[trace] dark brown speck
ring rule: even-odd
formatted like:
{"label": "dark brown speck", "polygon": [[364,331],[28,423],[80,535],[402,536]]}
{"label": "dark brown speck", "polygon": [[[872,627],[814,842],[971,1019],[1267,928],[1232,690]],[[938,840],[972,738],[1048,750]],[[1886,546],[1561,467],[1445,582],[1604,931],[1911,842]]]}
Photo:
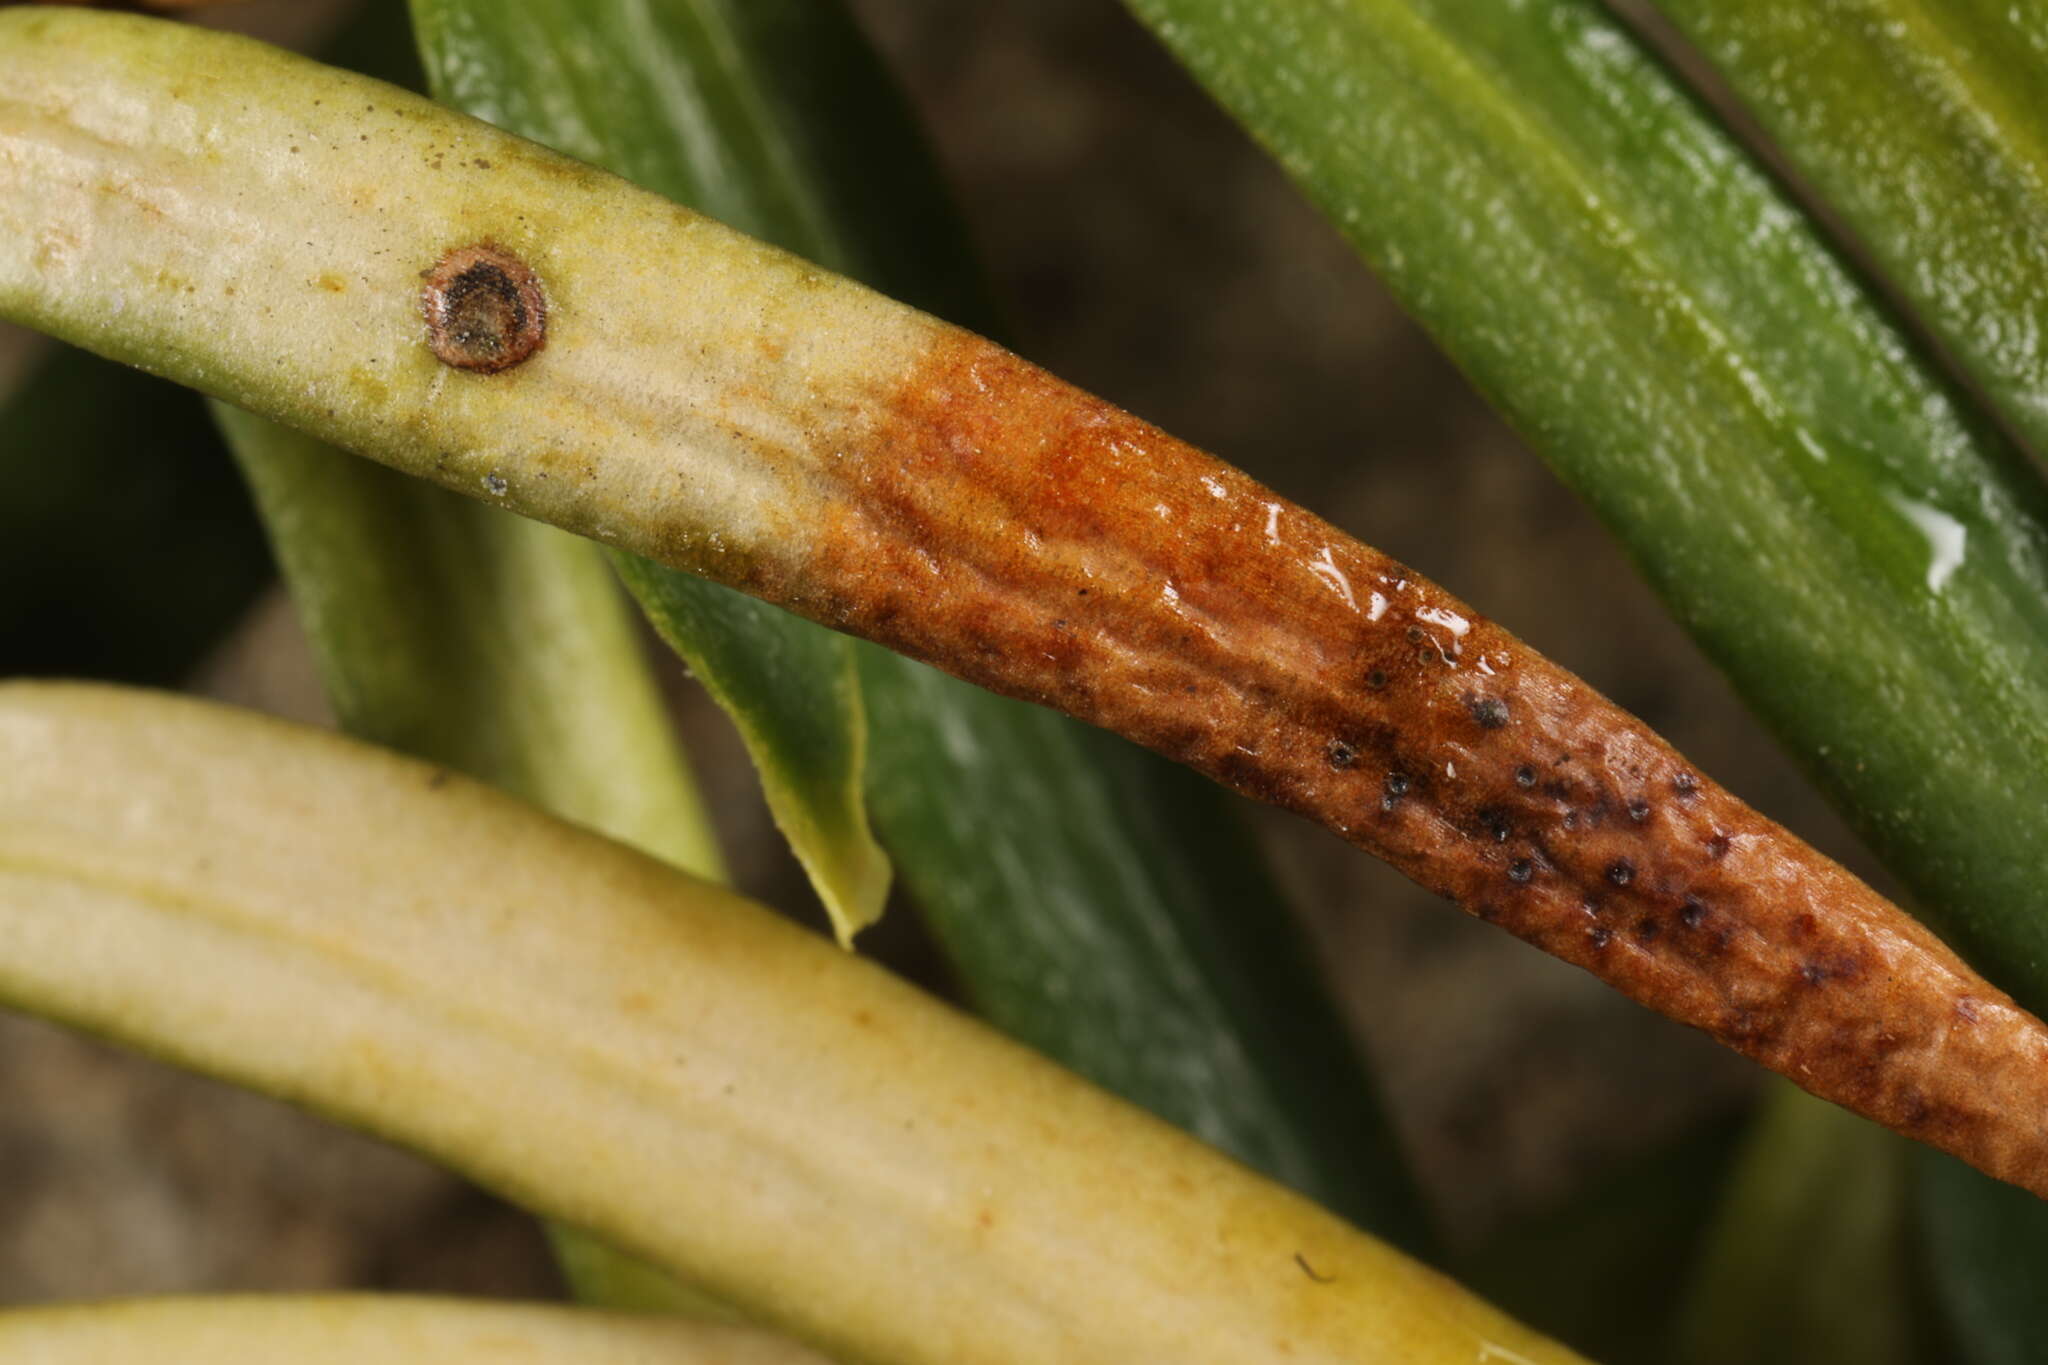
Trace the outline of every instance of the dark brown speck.
{"label": "dark brown speck", "polygon": [[1509,722],[1509,709],[1507,703],[1497,697],[1484,696],[1471,699],[1468,704],[1472,717],[1483,729],[1492,730],[1504,727]]}

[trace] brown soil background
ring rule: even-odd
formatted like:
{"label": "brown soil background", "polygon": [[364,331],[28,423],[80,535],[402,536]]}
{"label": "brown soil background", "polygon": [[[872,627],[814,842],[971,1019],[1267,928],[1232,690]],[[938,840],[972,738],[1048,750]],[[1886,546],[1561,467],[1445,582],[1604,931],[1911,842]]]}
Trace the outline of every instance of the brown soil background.
{"label": "brown soil background", "polygon": [[[1659,608],[1600,529],[1472,392],[1330,229],[1112,0],[856,0],[855,5],[925,118],[1023,354],[1226,457],[1362,538],[1427,572],[1664,732],[1706,771],[1867,876],[1872,866]],[[386,1287],[525,1296],[557,1292],[542,1246],[528,1220],[413,1158],[265,1101],[167,1070],[35,1022],[0,1015],[0,1304],[182,1290]],[[1392,1100],[1404,1137],[1454,1245],[1469,1248],[1503,1225],[1565,1197],[1614,1162],[1740,1103],[1755,1079],[1749,1066],[1437,901],[1321,831],[1260,810],[1252,813]],[[677,701],[746,890],[813,920],[807,890],[767,824],[736,740],[708,704],[678,679]],[[195,683],[209,692],[288,713],[318,714],[317,694],[288,607],[273,598]],[[901,915],[880,948],[914,968],[928,962]],[[296,4],[274,0],[238,11],[237,23],[291,25]]]}

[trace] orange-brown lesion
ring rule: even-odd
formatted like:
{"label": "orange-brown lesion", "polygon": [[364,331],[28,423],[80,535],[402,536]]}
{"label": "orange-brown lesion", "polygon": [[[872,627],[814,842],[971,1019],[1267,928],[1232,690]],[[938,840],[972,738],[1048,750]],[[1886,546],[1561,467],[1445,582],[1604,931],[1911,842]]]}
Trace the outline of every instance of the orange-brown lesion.
{"label": "orange-brown lesion", "polygon": [[838,443],[833,507],[797,580],[775,586],[799,610],[1001,692],[1046,704],[1123,734],[1251,795],[1312,817],[1470,910],[1778,1069],[1810,1089],[2048,1194],[2048,1034],[1913,921],[1835,865],[1704,777],[1640,723],[1425,579],[1188,445],[972,336],[951,332]]}

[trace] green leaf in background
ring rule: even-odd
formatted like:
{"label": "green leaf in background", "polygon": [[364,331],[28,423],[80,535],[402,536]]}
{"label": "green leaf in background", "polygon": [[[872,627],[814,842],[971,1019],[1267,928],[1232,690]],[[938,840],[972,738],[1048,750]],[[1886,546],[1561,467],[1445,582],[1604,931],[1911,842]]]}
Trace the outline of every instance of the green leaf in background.
{"label": "green leaf in background", "polygon": [[890,865],[869,830],[862,780],[868,736],[851,641],[736,592],[637,556],[614,552],[612,562],[660,635],[689,665],[710,696],[732,717],[753,758],[775,820],[827,907],[842,945],[850,947],[854,934],[880,916],[889,891]]}
{"label": "green leaf in background", "polygon": [[2048,844],[2024,816],[2048,807],[2048,495],[2037,476],[1956,398],[1800,212],[1630,34],[1587,0],[1528,5],[1505,0],[1129,0],[1184,61],[1274,152],[1511,421],[1617,534],[1681,622],[1827,789],[1964,955],[2036,1010],[2048,1005],[2048,918],[2030,912],[2048,878]]}
{"label": "green leaf in background", "polygon": [[1743,1132],[1743,1122],[1733,1117],[1706,1122],[1605,1176],[1564,1205],[1515,1224],[1455,1267],[1460,1280],[1524,1321],[1609,1365],[1669,1365],[1673,1307],[1693,1274]]}
{"label": "green leaf in background", "polygon": [[1723,1198],[1696,1280],[1678,1315],[1675,1338],[1664,1358],[1676,1365],[1908,1365],[1928,1359],[1914,1281],[1908,1172],[1912,1143],[1774,1078]]}
{"label": "green leaf in background", "polygon": [[[1215,791],[1169,764],[1033,707],[1006,701],[868,645],[857,647],[869,714],[870,802],[900,869],[978,1007],[1010,1033],[1407,1247],[1430,1246],[1427,1226],[1374,1092],[1304,952],[1273,913],[1280,900]],[[544,0],[508,7],[491,0],[413,0],[427,64],[442,98],[961,322],[987,315],[924,149],[893,87],[835,0]],[[671,642],[726,640],[732,677],[810,651],[812,689],[837,687],[826,652],[848,646],[841,638],[673,570],[620,557],[623,575]],[[808,725],[801,668],[752,688],[790,726]]]}
{"label": "green leaf in background", "polygon": [[[1130,0],[1193,70],[1275,153],[1512,422],[1615,531],[1676,614],[1964,953],[2036,1012],[2048,1007],[2048,919],[2036,914],[2048,853],[2028,813],[2048,809],[2048,592],[2041,480],[1942,380],[1803,216],[1685,91],[1597,6],[1574,0],[1529,7],[1500,0],[1365,0],[1294,5],[1226,0]],[[1908,0],[1832,6],[1670,3],[1727,65],[2017,425],[2036,431],[2043,408],[2040,62],[2042,22],[2014,7],[1963,3],[1938,16]],[[2048,1332],[2048,1296],[2033,1294],[2032,1339]],[[2008,1191],[2016,1224],[2034,1201]]]}
{"label": "green leaf in background", "polygon": [[1051,712],[999,698],[872,646],[861,655],[876,733],[871,799],[906,877],[979,1011],[1007,1031],[1406,1249],[1430,1249],[1435,1241],[1384,1111],[1301,942],[1287,930],[1287,907],[1235,813],[1201,777]]}
{"label": "green leaf in background", "polygon": [[1932,1288],[1953,1348],[1952,1359],[1976,1365],[2038,1365],[2048,1334],[2048,1306],[2044,1306],[2044,1249],[2048,1249],[2048,1202],[2011,1196],[2011,1188],[1987,1179],[1968,1167],[1930,1151],[1914,1153],[1915,1187]]}
{"label": "green leaf in background", "polygon": [[[759,222],[802,224],[807,237],[826,234],[829,205],[815,196],[789,148],[764,121],[763,94],[737,48],[722,6],[714,4],[578,3],[574,0],[542,0],[516,5],[416,0],[412,8],[429,85],[439,100],[746,228]],[[759,772],[772,813],[824,902],[843,944],[882,913],[890,878],[889,862],[870,833],[862,786],[866,725],[851,641],[705,580],[623,553],[614,560],[655,627],[735,721]]]}
{"label": "green leaf in background", "polygon": [[437,97],[479,118],[540,141],[964,326],[988,330],[988,301],[906,104],[839,0],[603,0],[527,0],[512,6],[473,0],[411,0],[415,23]]}
{"label": "green leaf in background", "polygon": [[[1662,0],[1662,8],[1719,69],[1800,174],[1811,183],[2000,415],[2039,452],[2048,451],[2048,7],[1981,0],[1851,0],[1822,8],[1758,0]],[[2048,1330],[2048,1227],[2039,1202],[1927,1161],[1916,1163],[1928,1209],[1930,1261],[1962,1358],[1985,1364],[2037,1359]],[[1983,911],[2040,924],[2038,892]],[[2002,552],[1995,541],[1961,544],[1966,554]],[[2029,822],[2008,811],[2006,826],[2025,838]],[[2030,751],[2009,756],[2012,765],[2039,763]],[[2038,992],[2029,1006],[2048,1007]]]}
{"label": "green leaf in background", "polygon": [[2048,7],[2005,0],[1838,0],[1823,7],[1758,0],[1660,0],[1660,7],[1717,66],[1790,160],[1869,251],[1894,285],[2018,432],[2039,451],[2048,450]]}
{"label": "green leaf in background", "polygon": [[338,719],[350,734],[457,769],[704,877],[721,877],[723,863],[643,659],[630,616],[597,547],[581,539],[371,465],[308,437],[220,403],[215,412],[253,488]]}
{"label": "green leaf in background", "polygon": [[65,674],[165,683],[180,682],[253,600],[273,571],[248,500],[197,395],[172,384],[69,347],[52,347],[0,409],[0,675]]}

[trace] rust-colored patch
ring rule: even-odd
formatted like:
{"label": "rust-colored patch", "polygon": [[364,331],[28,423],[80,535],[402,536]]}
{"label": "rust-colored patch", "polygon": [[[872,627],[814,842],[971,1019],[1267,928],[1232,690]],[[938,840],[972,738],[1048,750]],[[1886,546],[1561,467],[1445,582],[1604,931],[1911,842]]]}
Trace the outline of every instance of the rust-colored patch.
{"label": "rust-colored patch", "polygon": [[1312,817],[1461,905],[1838,1102],[2048,1196],[2048,1032],[1907,916],[1833,863],[1705,778],[1640,723],[1427,580],[1195,449],[968,334],[950,332],[837,448],[841,498],[799,579],[754,585],[804,612],[998,691],[1052,706],[1121,733],[1251,795]]}
{"label": "rust-colored patch", "polygon": [[485,374],[498,373],[521,363],[545,346],[548,311],[538,278],[526,264],[500,246],[482,243],[451,250],[423,275],[422,308],[428,326],[429,344],[437,358],[451,367]]}

